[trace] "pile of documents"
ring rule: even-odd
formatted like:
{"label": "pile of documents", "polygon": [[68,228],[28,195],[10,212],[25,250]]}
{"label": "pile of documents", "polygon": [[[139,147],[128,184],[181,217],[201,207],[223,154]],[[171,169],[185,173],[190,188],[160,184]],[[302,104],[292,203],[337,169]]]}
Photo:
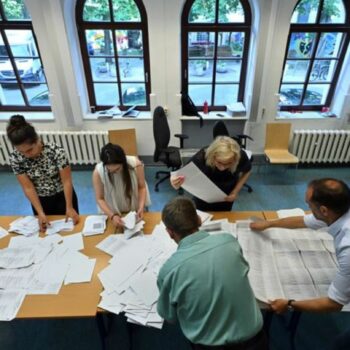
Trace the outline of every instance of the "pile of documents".
{"label": "pile of documents", "polygon": [[39,226],[38,219],[33,216],[27,216],[25,217],[21,217],[17,219],[11,223],[9,228],[9,232],[12,232],[26,236],[34,236],[39,234]]}
{"label": "pile of documents", "polygon": [[50,221],[50,224],[46,231],[46,234],[49,235],[55,234],[62,231],[72,231],[74,228],[74,224],[72,219],[70,217],[66,222],[66,219],[62,219],[58,220]]}
{"label": "pile of documents", "polygon": [[95,259],[90,259],[86,256],[78,251],[84,248],[82,234],[78,233],[63,237],[59,234],[41,238],[37,236],[26,237],[22,236],[12,237],[8,247],[0,250],[0,320],[12,320],[16,315],[26,295],[37,294],[58,294],[63,283],[67,284],[71,283],[90,282],[95,264]]}
{"label": "pile of documents", "polygon": [[329,234],[321,230],[316,231],[308,229],[296,229],[270,228],[261,233],[253,232],[246,223],[237,222],[237,236],[245,257],[249,263],[250,267],[248,276],[256,298],[264,302],[278,298],[295,299],[307,299],[327,296],[328,288],[334,277],[337,269],[333,239]]}
{"label": "pile of documents", "polygon": [[86,217],[83,230],[82,233],[84,236],[90,236],[94,235],[103,234],[106,228],[106,224],[107,216],[105,215],[93,215]]}
{"label": "pile of documents", "polygon": [[104,287],[104,291],[101,294],[102,299],[98,306],[113,313],[117,314],[124,312],[129,322],[159,328],[163,326],[163,321],[156,311],[156,304],[159,295],[156,282],[158,273],[161,267],[177,248],[176,244],[171,240],[163,224],[159,224],[155,228],[152,235],[138,235],[129,239],[124,235],[111,235],[98,244],[97,247],[113,257],[109,260],[109,266],[99,273],[99,277]]}

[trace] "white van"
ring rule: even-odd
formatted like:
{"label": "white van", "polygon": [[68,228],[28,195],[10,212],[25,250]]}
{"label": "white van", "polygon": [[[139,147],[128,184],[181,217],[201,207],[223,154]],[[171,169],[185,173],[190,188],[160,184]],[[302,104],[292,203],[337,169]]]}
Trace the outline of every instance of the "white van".
{"label": "white van", "polygon": [[[36,47],[32,33],[26,29],[25,31],[19,30],[10,30],[5,32],[9,41],[12,53],[15,59],[17,70],[22,81],[39,81],[42,79],[43,73],[41,62]],[[0,81],[13,81],[16,79],[13,67],[9,58],[3,56],[8,56],[5,46],[1,38],[0,40]]]}

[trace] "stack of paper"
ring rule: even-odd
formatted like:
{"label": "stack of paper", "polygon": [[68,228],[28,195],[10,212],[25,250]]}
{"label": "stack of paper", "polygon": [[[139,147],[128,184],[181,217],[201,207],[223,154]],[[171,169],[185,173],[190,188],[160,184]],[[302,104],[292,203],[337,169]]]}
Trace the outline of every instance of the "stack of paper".
{"label": "stack of paper", "polygon": [[103,234],[106,228],[106,224],[107,216],[105,215],[92,215],[87,217],[85,221],[84,226],[82,233],[84,236],[88,236],[100,234]]}
{"label": "stack of paper", "polygon": [[22,236],[16,237],[12,237],[8,248],[0,249],[0,289],[4,289],[0,294],[0,320],[10,320],[15,317],[23,301],[25,295],[36,294],[58,294],[62,284],[90,282],[95,264],[95,259],[91,259],[77,251],[84,248],[84,246],[81,233],[63,237],[59,235],[48,236],[44,238],[36,236],[26,237]]}
{"label": "stack of paper", "polygon": [[138,222],[137,221],[137,213],[134,211],[130,211],[124,218],[123,216],[124,228],[124,234],[127,239],[128,239],[137,234],[141,232],[143,228],[145,222],[142,220]]}
{"label": "stack of paper", "polygon": [[67,221],[64,219],[57,220],[53,221],[50,221],[50,224],[46,231],[47,236],[48,235],[50,235],[63,231],[72,231],[74,228],[74,224],[72,219],[70,217]]}
{"label": "stack of paper", "polygon": [[296,209],[288,209],[278,210],[277,212],[278,218],[282,218],[298,216],[304,216],[305,214],[305,213],[302,209],[298,208],[294,208]]}
{"label": "stack of paper", "polygon": [[158,297],[158,290],[156,282],[159,270],[164,263],[176,249],[176,245],[170,238],[163,224],[156,226],[152,235],[148,236],[138,235],[128,240],[124,235],[113,235],[108,237],[100,243],[97,247],[111,255],[112,258],[108,267],[99,273],[99,277],[104,287],[104,291],[100,294],[102,298],[99,307],[117,314],[124,312],[128,321],[139,324],[158,328],[162,327],[163,321],[156,311],[156,304]]}
{"label": "stack of paper", "polygon": [[29,236],[38,235],[39,233],[39,226],[38,219],[33,216],[25,216],[27,217],[22,217],[17,219],[11,223],[10,222],[9,232],[12,232],[24,235],[25,236]]}

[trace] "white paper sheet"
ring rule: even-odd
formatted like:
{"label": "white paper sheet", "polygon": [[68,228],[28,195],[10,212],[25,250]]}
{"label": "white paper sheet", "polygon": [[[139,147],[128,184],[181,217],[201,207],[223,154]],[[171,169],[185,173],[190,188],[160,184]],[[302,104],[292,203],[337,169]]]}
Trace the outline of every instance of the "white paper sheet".
{"label": "white paper sheet", "polygon": [[0,321],[9,321],[13,320],[16,316],[21,306],[26,295],[24,291],[12,291],[0,290]]}
{"label": "white paper sheet", "polygon": [[72,219],[70,217],[67,221],[64,219],[50,221],[50,225],[48,227],[46,231],[46,234],[49,235],[55,234],[62,231],[72,231],[74,228],[74,224]]}
{"label": "white paper sheet", "polygon": [[85,220],[84,227],[82,233],[84,236],[88,236],[100,234],[103,234],[106,228],[106,224],[107,216],[105,215],[90,215],[92,216],[88,216]]}
{"label": "white paper sheet", "polygon": [[133,281],[131,285],[131,287],[143,302],[143,303],[147,305],[151,305],[156,302],[159,296],[159,292],[157,286],[157,278],[153,273],[149,271],[144,271],[138,279]]}
{"label": "white paper sheet", "polygon": [[135,211],[132,211],[122,218],[122,219],[124,223],[125,228],[129,229],[133,229],[135,227],[136,223],[136,219],[137,215]]}
{"label": "white paper sheet", "polygon": [[173,175],[186,177],[182,186],[183,190],[184,189],[196,197],[197,197],[208,203],[220,202],[224,201],[224,200],[227,195],[221,190],[206,176],[200,170],[193,162],[187,163],[187,165],[180,169],[171,173]]}
{"label": "white paper sheet", "polygon": [[96,261],[96,259],[89,259],[83,263],[76,264],[74,265],[70,265],[69,269],[65,278],[64,284],[66,285],[72,283],[77,283],[90,282],[91,280]]}
{"label": "white paper sheet", "polygon": [[8,231],[1,227],[0,228],[0,239],[8,235],[10,233]]}
{"label": "white paper sheet", "polygon": [[62,244],[72,250],[76,250],[78,251],[84,249],[84,246],[82,234],[81,232],[70,235],[64,236],[63,237],[63,242]]}
{"label": "white paper sheet", "polygon": [[305,213],[302,209],[298,208],[293,208],[295,209],[288,209],[278,210],[277,213],[278,218],[294,217],[297,216],[304,216],[305,214]]}

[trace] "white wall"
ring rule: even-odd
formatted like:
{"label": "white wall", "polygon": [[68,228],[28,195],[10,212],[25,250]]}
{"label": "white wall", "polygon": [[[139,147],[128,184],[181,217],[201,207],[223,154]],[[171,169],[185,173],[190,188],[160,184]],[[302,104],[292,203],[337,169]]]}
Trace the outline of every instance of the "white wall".
{"label": "white wall", "polygon": [[[152,120],[97,121],[83,119],[90,112],[76,28],[74,21],[75,0],[25,0],[32,17],[50,90],[54,121],[43,121],[33,123],[40,130],[97,130],[118,129],[134,127],[137,131],[139,155],[152,155],[154,148],[152,125]],[[297,0],[250,0],[253,16],[251,44],[245,101],[249,115],[247,130],[256,140],[250,146],[257,153],[262,152],[263,148],[266,122],[274,121],[276,116],[276,93],[278,92],[291,15]],[[144,0],[148,18],[152,92],[151,101],[152,110],[157,105],[167,106],[170,127],[173,134],[181,131],[181,108],[179,95],[181,87],[181,33],[180,22],[182,8],[185,0]],[[334,110],[342,119],[311,120],[313,119],[292,120],[293,128],[349,128],[350,110],[350,80],[345,78],[350,75],[350,65],[345,63],[334,99]],[[1,122],[0,129],[5,130],[6,122]],[[177,140],[172,138],[171,143],[177,145]],[[348,52],[347,59],[348,64],[350,59]],[[204,145],[210,140],[204,140]]]}

